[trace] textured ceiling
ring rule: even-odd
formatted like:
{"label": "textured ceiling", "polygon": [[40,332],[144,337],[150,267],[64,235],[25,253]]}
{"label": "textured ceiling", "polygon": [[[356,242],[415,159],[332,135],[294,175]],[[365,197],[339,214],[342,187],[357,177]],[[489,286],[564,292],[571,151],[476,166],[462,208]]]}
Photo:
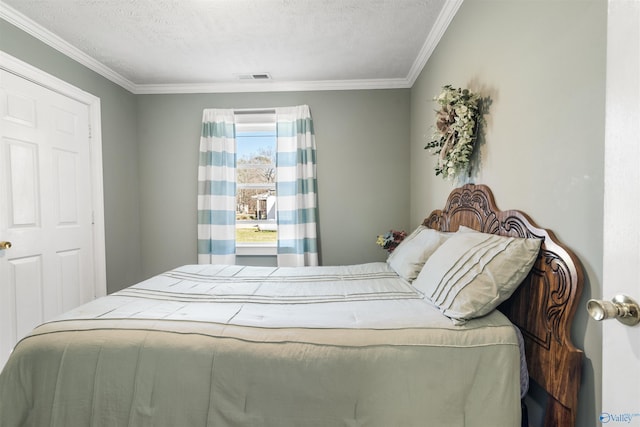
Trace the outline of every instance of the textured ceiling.
{"label": "textured ceiling", "polygon": [[377,85],[398,86],[411,84],[424,64],[425,49],[433,49],[444,29],[462,0],[15,0],[3,0],[0,4],[4,11],[2,17],[23,28],[33,26],[53,40],[60,39],[102,66],[111,74],[131,88],[159,87],[181,87],[248,83],[239,77],[259,73],[267,73],[271,78],[270,84],[303,82]]}

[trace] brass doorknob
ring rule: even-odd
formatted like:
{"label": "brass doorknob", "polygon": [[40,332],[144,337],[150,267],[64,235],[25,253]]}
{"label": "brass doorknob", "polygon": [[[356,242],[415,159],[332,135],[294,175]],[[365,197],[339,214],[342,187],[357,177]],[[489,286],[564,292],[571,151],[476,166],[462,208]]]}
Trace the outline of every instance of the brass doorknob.
{"label": "brass doorknob", "polygon": [[7,249],[11,248],[12,246],[11,242],[7,241],[0,241],[0,250]]}

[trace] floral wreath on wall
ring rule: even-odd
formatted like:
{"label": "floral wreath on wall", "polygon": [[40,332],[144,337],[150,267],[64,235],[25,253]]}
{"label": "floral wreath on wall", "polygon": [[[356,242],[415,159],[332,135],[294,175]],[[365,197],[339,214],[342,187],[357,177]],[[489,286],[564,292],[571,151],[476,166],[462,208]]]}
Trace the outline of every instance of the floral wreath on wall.
{"label": "floral wreath on wall", "polygon": [[436,176],[441,175],[446,179],[452,179],[457,176],[469,172],[470,159],[473,152],[481,116],[481,99],[479,95],[471,92],[467,89],[455,88],[450,85],[442,86],[442,92],[434,99],[441,107],[436,113],[436,123],[432,141],[427,144],[424,148],[432,151],[433,155],[438,155],[438,160],[435,168]]}

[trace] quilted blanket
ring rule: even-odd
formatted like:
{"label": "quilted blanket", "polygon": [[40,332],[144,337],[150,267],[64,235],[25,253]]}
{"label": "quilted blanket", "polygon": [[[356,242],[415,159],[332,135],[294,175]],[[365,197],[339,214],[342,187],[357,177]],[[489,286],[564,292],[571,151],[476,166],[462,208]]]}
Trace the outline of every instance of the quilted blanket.
{"label": "quilted blanket", "polygon": [[456,326],[407,282],[398,277],[384,262],[353,266],[290,268],[191,265],[178,268],[79,307],[39,327],[17,345],[0,376],[0,424],[4,427],[22,426],[183,426],[272,426],[276,427],[337,426],[479,426],[510,427],[520,424],[520,355],[514,326],[499,312]]}

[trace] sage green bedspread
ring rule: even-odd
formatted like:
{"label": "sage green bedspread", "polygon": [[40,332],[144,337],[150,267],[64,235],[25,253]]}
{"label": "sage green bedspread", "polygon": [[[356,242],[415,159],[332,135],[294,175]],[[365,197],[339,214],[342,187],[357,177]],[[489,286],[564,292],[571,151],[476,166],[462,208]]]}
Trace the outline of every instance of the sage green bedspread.
{"label": "sage green bedspread", "polygon": [[0,376],[0,423],[1,427],[176,426],[271,426],[278,427],[335,426],[446,426],[511,427],[520,425],[520,355],[514,327],[499,311],[457,327],[382,262],[357,266],[321,267],[301,270],[212,266],[185,266],[87,304],[41,326],[17,345]]}

